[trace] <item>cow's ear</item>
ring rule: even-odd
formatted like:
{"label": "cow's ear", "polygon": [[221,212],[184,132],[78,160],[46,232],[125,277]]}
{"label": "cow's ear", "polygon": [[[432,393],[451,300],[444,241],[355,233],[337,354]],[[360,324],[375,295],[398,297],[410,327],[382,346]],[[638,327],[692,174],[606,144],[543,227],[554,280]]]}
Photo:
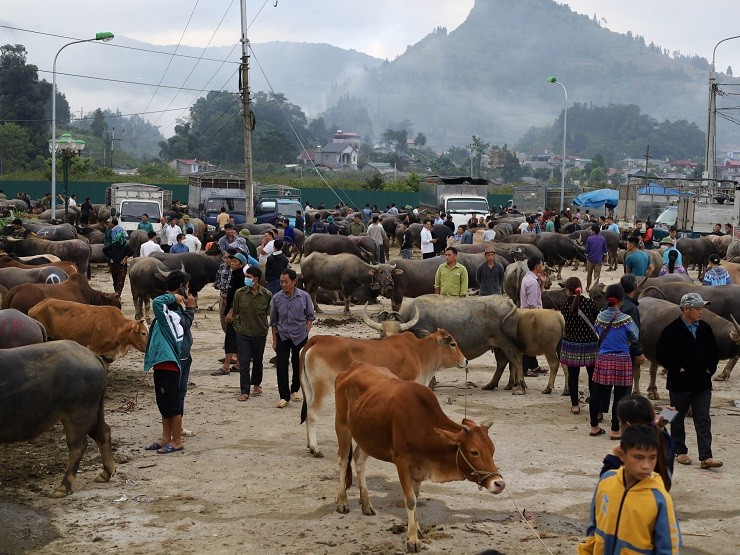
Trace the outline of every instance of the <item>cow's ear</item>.
{"label": "cow's ear", "polygon": [[457,434],[438,428],[434,428],[435,433],[446,443],[452,445],[458,445]]}
{"label": "cow's ear", "polygon": [[399,275],[404,273],[402,269],[394,269],[391,273],[395,275]]}

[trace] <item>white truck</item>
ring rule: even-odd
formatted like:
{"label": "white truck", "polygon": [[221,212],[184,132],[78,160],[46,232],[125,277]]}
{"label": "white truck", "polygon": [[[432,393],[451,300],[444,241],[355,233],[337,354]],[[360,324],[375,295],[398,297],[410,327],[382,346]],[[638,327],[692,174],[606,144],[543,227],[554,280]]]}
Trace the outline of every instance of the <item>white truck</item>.
{"label": "white truck", "polygon": [[120,224],[129,234],[136,229],[141,220],[142,214],[147,214],[150,222],[156,232],[161,229],[160,219],[164,213],[164,209],[172,204],[172,192],[157,186],[138,183],[115,183],[106,189],[106,205],[111,208],[111,216],[117,218]]}
{"label": "white truck", "polygon": [[422,179],[419,186],[419,209],[429,213],[444,212],[453,216],[453,221],[456,226],[461,225],[465,226],[472,215],[483,216],[487,215],[490,209],[487,197],[488,191],[488,180],[468,177],[451,177],[429,176]]}

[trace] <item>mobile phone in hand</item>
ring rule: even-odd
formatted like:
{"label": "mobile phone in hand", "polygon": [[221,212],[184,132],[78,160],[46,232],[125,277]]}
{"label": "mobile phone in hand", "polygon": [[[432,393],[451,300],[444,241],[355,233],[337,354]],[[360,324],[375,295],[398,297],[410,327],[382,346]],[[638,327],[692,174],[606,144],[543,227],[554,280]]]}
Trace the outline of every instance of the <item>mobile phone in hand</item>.
{"label": "mobile phone in hand", "polygon": [[184,286],[180,286],[179,291],[180,295],[184,298],[183,299],[187,298],[188,295],[186,290]]}
{"label": "mobile phone in hand", "polygon": [[663,408],[658,417],[662,417],[665,421],[670,423],[674,420],[678,413],[678,411],[669,409],[670,408]]}

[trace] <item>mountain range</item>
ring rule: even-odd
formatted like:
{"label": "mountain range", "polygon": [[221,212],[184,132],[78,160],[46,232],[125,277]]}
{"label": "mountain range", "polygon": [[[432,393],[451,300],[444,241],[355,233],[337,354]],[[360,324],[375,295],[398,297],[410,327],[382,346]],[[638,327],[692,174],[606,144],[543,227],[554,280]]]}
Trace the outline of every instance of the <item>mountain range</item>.
{"label": "mountain range", "polygon": [[[569,106],[575,102],[598,105],[635,104],[657,121],[685,119],[706,128],[708,62],[704,58],[673,55],[635,35],[615,33],[600,26],[599,22],[551,0],[477,0],[468,17],[456,30],[437,28],[392,61],[381,60],[353,50],[345,50],[326,44],[271,42],[252,45],[250,89],[269,91],[271,86],[305,111],[309,117],[316,117],[343,98],[353,97],[365,103],[372,129],[345,129],[378,138],[389,126],[402,122],[427,136],[427,145],[438,149],[468,144],[474,134],[493,144],[514,143],[532,126],[549,126],[561,113],[564,102],[563,90],[545,81],[552,75],[567,88]],[[167,115],[145,115],[169,136],[176,119],[189,113],[179,109],[205,93],[197,89],[238,91],[239,46],[202,49],[180,46],[177,51],[189,58],[153,54],[142,50],[174,51],[174,47],[152,45],[117,36],[115,45],[127,48],[94,48],[78,60],[85,74],[116,78],[150,86],[95,82],[95,100],[103,108],[120,109],[122,113],[142,112],[142,98],[150,98],[158,81],[171,87],[159,89],[150,110],[164,109],[162,98],[172,99]],[[79,114],[75,93],[91,84],[60,75],[59,87]],[[721,82],[740,82],[723,74]],[[340,121],[326,121],[327,125],[347,126]],[[29,46],[29,62],[35,63]],[[98,106],[85,106],[87,112]]]}

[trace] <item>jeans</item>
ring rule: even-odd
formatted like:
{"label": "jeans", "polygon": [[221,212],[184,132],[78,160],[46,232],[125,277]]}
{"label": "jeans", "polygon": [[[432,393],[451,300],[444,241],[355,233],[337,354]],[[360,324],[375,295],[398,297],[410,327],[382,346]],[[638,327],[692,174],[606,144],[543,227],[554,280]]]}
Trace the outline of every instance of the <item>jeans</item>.
{"label": "jeans", "polygon": [[[280,398],[289,401],[291,393],[294,393],[300,390],[300,362],[299,357],[302,347],[306,344],[308,337],[296,345],[289,339],[281,340],[278,334],[278,342],[276,350],[276,365],[277,381]],[[288,368],[289,358],[292,368],[292,373],[289,387],[289,379]]]}
{"label": "jeans", "polygon": [[411,258],[412,250],[413,249],[402,249],[400,253],[402,259],[409,259]]}
{"label": "jeans", "polygon": [[[240,382],[240,392],[243,394],[250,394],[251,385],[261,385],[263,374],[263,356],[266,344],[267,336],[251,337],[237,333],[237,350],[239,362]],[[253,359],[253,371],[250,379],[250,363]]]}
{"label": "jeans", "polygon": [[539,367],[539,363],[537,362],[537,358],[534,356],[523,355],[523,371],[531,370],[535,369]]}
{"label": "jeans", "polygon": [[422,256],[423,259],[426,259],[435,257],[435,252],[429,252],[427,253],[423,253]]}
{"label": "jeans", "polygon": [[592,427],[598,426],[598,412],[603,412],[601,409],[604,398],[608,399],[613,386],[614,390],[614,398],[611,413],[611,431],[615,433],[620,431],[619,421],[617,415],[617,407],[620,401],[625,397],[630,394],[632,386],[614,386],[594,383],[589,406],[590,422]]}
{"label": "jeans", "polygon": [[679,412],[671,424],[671,436],[674,441],[677,454],[687,454],[688,450],[685,441],[686,435],[684,421],[688,408],[692,407],[694,424],[697,437],[697,443],[700,461],[712,458],[711,443],[712,445],[711,422],[709,413],[711,401],[711,388],[697,393],[668,391],[671,405]]}

